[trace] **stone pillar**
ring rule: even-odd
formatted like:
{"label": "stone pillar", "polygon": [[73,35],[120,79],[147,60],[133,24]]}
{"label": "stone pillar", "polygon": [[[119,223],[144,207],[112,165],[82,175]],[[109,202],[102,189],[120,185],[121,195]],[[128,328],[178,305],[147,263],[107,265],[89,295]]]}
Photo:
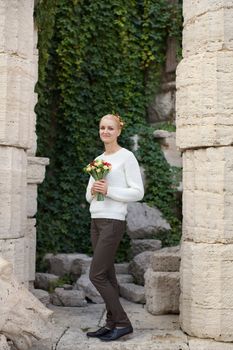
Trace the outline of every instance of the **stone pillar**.
{"label": "stone pillar", "polygon": [[180,317],[182,329],[190,335],[202,338],[212,338],[223,341],[233,341],[233,189],[233,19],[233,2],[228,0],[183,0],[184,19],[183,42],[183,58],[177,69],[177,144],[183,152],[183,233],[182,245]]}
{"label": "stone pillar", "polygon": [[34,170],[37,178],[36,171],[34,164],[42,169],[39,171],[43,173],[48,160],[35,157],[36,150],[35,117],[34,108],[36,101],[36,95],[33,90],[37,79],[37,64],[38,58],[36,46],[36,33],[33,20],[34,0],[1,0],[0,5],[0,131],[0,256],[12,263],[17,280],[25,284],[34,279],[35,259],[35,247],[36,237],[34,216],[36,211],[37,184],[43,180],[43,176],[36,180],[32,181]]}

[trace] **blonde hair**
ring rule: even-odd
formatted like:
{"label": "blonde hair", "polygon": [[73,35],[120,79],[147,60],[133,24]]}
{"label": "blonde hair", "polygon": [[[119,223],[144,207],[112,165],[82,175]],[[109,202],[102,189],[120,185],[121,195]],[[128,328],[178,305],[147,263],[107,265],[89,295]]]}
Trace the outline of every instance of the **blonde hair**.
{"label": "blonde hair", "polygon": [[117,122],[119,129],[122,129],[124,127],[125,123],[122,119],[119,114],[106,114],[108,115],[104,115],[101,119],[100,121],[104,118],[112,117],[110,118],[112,118]]}

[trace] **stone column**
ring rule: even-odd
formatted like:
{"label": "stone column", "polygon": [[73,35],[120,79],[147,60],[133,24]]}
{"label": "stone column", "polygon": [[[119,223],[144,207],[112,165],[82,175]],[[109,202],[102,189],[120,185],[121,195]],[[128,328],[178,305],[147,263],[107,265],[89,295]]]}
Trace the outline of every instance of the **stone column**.
{"label": "stone column", "polygon": [[184,18],[183,43],[183,58],[177,69],[177,144],[183,152],[183,229],[181,275],[180,321],[182,329],[189,334],[202,338],[212,338],[223,341],[233,341],[233,145],[233,14],[233,2],[228,0],[184,0],[183,4]]}
{"label": "stone column", "polygon": [[42,174],[40,180],[32,181],[34,168],[33,164],[42,169],[39,171],[43,173],[48,160],[35,157],[36,145],[35,124],[36,120],[34,110],[36,99],[34,88],[37,77],[37,64],[36,35],[33,18],[34,0],[1,0],[0,5],[0,124],[0,256],[13,263],[14,273],[19,281],[25,284],[34,279],[35,259],[35,245],[36,237],[34,216],[36,212],[36,206],[37,184],[43,180]]}

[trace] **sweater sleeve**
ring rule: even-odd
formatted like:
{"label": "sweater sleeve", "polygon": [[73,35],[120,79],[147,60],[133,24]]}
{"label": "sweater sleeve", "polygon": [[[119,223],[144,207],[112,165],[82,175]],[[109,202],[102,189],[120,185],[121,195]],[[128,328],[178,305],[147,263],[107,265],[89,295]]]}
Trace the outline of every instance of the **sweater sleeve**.
{"label": "sweater sleeve", "polygon": [[93,198],[92,194],[91,193],[91,189],[94,182],[94,178],[91,176],[90,176],[88,184],[86,191],[86,198],[87,202],[91,203],[91,202]]}
{"label": "sweater sleeve", "polygon": [[133,153],[131,153],[131,154],[126,161],[124,165],[125,174],[126,180],[128,187],[122,187],[108,186],[107,197],[117,201],[127,202],[131,202],[138,201],[142,199],[144,195],[144,189],[138,162]]}

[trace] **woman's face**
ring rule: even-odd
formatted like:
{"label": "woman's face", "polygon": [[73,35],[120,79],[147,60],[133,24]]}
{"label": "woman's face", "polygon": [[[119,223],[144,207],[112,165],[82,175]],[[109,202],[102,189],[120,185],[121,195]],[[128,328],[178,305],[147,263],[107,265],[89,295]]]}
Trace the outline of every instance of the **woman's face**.
{"label": "woman's face", "polygon": [[120,134],[120,130],[118,126],[117,121],[115,121],[113,117],[103,117],[100,122],[99,128],[99,132],[100,138],[103,142],[107,144],[114,143],[116,142],[118,137]]}

